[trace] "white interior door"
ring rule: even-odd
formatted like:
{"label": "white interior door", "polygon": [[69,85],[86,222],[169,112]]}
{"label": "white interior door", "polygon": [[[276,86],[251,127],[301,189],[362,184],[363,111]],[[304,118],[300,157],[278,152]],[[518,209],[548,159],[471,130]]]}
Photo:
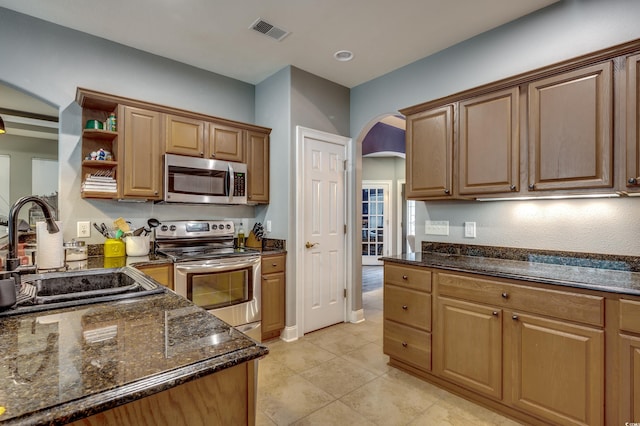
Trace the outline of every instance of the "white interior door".
{"label": "white interior door", "polygon": [[301,290],[304,294],[303,334],[334,324],[345,321],[346,309],[346,267],[345,263],[346,245],[345,225],[346,221],[345,206],[345,167],[346,151],[345,138],[313,131],[302,133],[302,151],[303,155],[302,168],[303,189],[301,193],[303,209],[303,240],[301,250],[304,267],[304,286]]}
{"label": "white interior door", "polygon": [[362,181],[362,239],[361,243],[362,249],[362,265],[382,265],[382,261],[378,260],[381,256],[390,255],[391,237],[390,233],[391,211],[390,207],[391,187],[391,181]]}

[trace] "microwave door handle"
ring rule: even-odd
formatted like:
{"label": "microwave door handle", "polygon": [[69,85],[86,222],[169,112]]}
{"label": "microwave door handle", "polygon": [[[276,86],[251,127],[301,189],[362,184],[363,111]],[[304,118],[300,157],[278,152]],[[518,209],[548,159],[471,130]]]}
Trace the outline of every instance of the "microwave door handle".
{"label": "microwave door handle", "polygon": [[233,198],[234,192],[233,190],[235,186],[235,179],[233,167],[230,163],[228,166],[228,171],[229,179],[227,180],[228,184],[227,190],[227,194],[230,200],[230,202]]}

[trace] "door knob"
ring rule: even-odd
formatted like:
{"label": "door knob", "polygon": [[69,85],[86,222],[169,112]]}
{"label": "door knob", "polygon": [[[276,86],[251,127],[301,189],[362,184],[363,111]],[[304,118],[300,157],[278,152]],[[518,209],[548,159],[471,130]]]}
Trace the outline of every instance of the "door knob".
{"label": "door knob", "polygon": [[305,245],[307,249],[308,248],[311,248],[317,245],[319,245],[319,243],[312,243],[308,241],[307,241]]}

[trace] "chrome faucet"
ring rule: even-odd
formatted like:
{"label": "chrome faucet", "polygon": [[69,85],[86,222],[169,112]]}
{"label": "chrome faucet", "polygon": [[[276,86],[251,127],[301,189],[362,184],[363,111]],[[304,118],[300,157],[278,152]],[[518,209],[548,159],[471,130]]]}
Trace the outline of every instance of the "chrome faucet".
{"label": "chrome faucet", "polygon": [[18,236],[18,214],[21,208],[28,202],[32,202],[40,207],[44,214],[48,232],[52,234],[60,231],[54,220],[50,209],[46,202],[39,197],[35,196],[26,196],[17,200],[10,208],[8,223],[8,242],[9,244],[6,259],[6,270],[10,272],[18,270],[20,266],[20,260],[17,255],[19,239]]}

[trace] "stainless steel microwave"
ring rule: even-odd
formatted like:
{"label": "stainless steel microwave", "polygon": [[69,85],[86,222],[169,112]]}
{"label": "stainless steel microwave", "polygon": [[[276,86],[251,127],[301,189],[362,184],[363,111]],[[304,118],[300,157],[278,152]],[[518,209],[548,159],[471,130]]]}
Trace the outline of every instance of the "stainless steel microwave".
{"label": "stainless steel microwave", "polygon": [[172,154],[164,154],[164,203],[171,203],[235,204],[247,204],[247,164],[210,159],[206,159]]}

